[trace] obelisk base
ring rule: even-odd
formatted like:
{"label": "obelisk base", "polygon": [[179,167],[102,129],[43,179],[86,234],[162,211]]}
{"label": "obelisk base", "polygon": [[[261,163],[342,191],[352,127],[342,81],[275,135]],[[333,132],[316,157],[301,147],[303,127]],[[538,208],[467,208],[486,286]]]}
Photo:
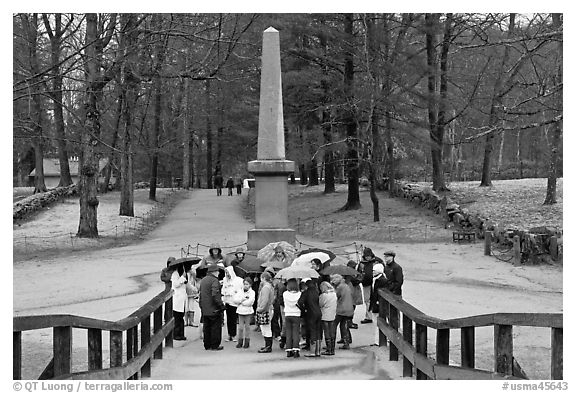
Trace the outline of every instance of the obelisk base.
{"label": "obelisk base", "polygon": [[285,241],[295,246],[296,236],[296,231],[292,229],[252,229],[248,231],[247,246],[247,250],[259,250],[268,244],[274,242]]}

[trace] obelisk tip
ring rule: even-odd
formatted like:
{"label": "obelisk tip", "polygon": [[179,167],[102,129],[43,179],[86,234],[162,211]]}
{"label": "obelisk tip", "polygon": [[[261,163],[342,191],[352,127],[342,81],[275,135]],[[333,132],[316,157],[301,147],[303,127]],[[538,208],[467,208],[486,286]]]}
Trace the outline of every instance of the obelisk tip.
{"label": "obelisk tip", "polygon": [[270,27],[265,30],[264,33],[276,33],[279,31],[274,28],[270,26]]}

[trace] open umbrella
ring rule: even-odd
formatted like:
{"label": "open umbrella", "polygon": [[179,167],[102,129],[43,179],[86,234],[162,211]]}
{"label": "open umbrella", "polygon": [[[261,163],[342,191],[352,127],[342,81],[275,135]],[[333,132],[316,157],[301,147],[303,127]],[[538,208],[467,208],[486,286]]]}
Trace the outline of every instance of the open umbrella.
{"label": "open umbrella", "polygon": [[283,269],[289,266],[289,264],[287,264],[281,261],[275,260],[270,260],[272,261],[265,262],[260,265],[260,266],[264,268],[271,267],[277,270]]}
{"label": "open umbrella", "polygon": [[278,245],[282,248],[285,254],[288,259],[293,260],[296,250],[293,245],[285,241],[281,241],[279,242],[273,242],[268,244],[258,251],[257,257],[262,260],[267,261],[271,259],[275,254],[275,249]]}
{"label": "open umbrella", "polygon": [[322,269],[319,274],[326,275],[339,274],[343,276],[355,276],[361,273],[358,272],[358,271],[352,268],[345,265],[332,265]]}
{"label": "open umbrella", "polygon": [[298,253],[298,256],[292,263],[293,266],[304,266],[308,267],[313,268],[312,259],[319,259],[321,262],[323,267],[327,266],[328,263],[336,258],[336,255],[331,251],[314,248],[305,250]]}
{"label": "open umbrella", "polygon": [[[196,268],[196,272],[197,278],[201,279],[202,278],[206,276],[207,272],[208,265],[204,259]],[[219,268],[219,274],[218,279],[221,280],[223,279],[225,274],[224,271],[225,267],[223,263],[218,263],[217,265]]]}
{"label": "open umbrella", "polygon": [[305,278],[318,278],[319,276],[318,272],[310,268],[297,266],[290,266],[280,270],[276,273],[275,278],[279,278],[287,280],[289,279],[296,278],[302,279]]}
{"label": "open umbrella", "polygon": [[202,258],[198,257],[183,257],[170,262],[169,267],[175,267],[181,264],[188,264],[191,266],[197,264],[201,261]]}
{"label": "open umbrella", "polygon": [[241,269],[247,273],[260,273],[265,269],[261,265],[265,262],[259,258],[253,253],[249,252],[245,252],[245,256],[243,260],[236,267]]}

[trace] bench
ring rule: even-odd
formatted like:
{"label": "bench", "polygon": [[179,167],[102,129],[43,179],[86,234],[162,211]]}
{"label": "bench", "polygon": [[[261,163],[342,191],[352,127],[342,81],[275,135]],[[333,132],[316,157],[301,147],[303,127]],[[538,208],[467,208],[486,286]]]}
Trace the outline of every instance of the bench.
{"label": "bench", "polygon": [[476,234],[475,232],[463,231],[454,231],[453,234],[453,241],[455,242],[466,241],[470,242],[476,240]]}

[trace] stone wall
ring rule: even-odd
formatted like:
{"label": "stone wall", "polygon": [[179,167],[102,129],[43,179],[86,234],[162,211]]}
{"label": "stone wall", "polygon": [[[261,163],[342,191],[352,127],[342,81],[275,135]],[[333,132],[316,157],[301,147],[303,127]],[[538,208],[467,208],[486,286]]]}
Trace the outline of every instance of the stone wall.
{"label": "stone wall", "polygon": [[475,232],[478,238],[483,239],[485,231],[493,231],[493,242],[503,247],[512,247],[512,240],[517,234],[520,238],[522,258],[522,263],[531,264],[554,261],[562,261],[562,229],[550,227],[535,227],[527,229],[506,228],[477,212],[471,212],[466,208],[462,208],[447,196],[440,196],[429,187],[416,184],[397,181],[395,191],[391,196],[404,198],[417,206],[429,209],[440,215],[445,223],[445,228],[453,227],[457,230]]}
{"label": "stone wall", "polygon": [[26,218],[46,207],[65,198],[77,195],[78,186],[75,184],[67,187],[59,187],[46,192],[32,195],[17,202],[13,205],[13,219],[14,221]]}

